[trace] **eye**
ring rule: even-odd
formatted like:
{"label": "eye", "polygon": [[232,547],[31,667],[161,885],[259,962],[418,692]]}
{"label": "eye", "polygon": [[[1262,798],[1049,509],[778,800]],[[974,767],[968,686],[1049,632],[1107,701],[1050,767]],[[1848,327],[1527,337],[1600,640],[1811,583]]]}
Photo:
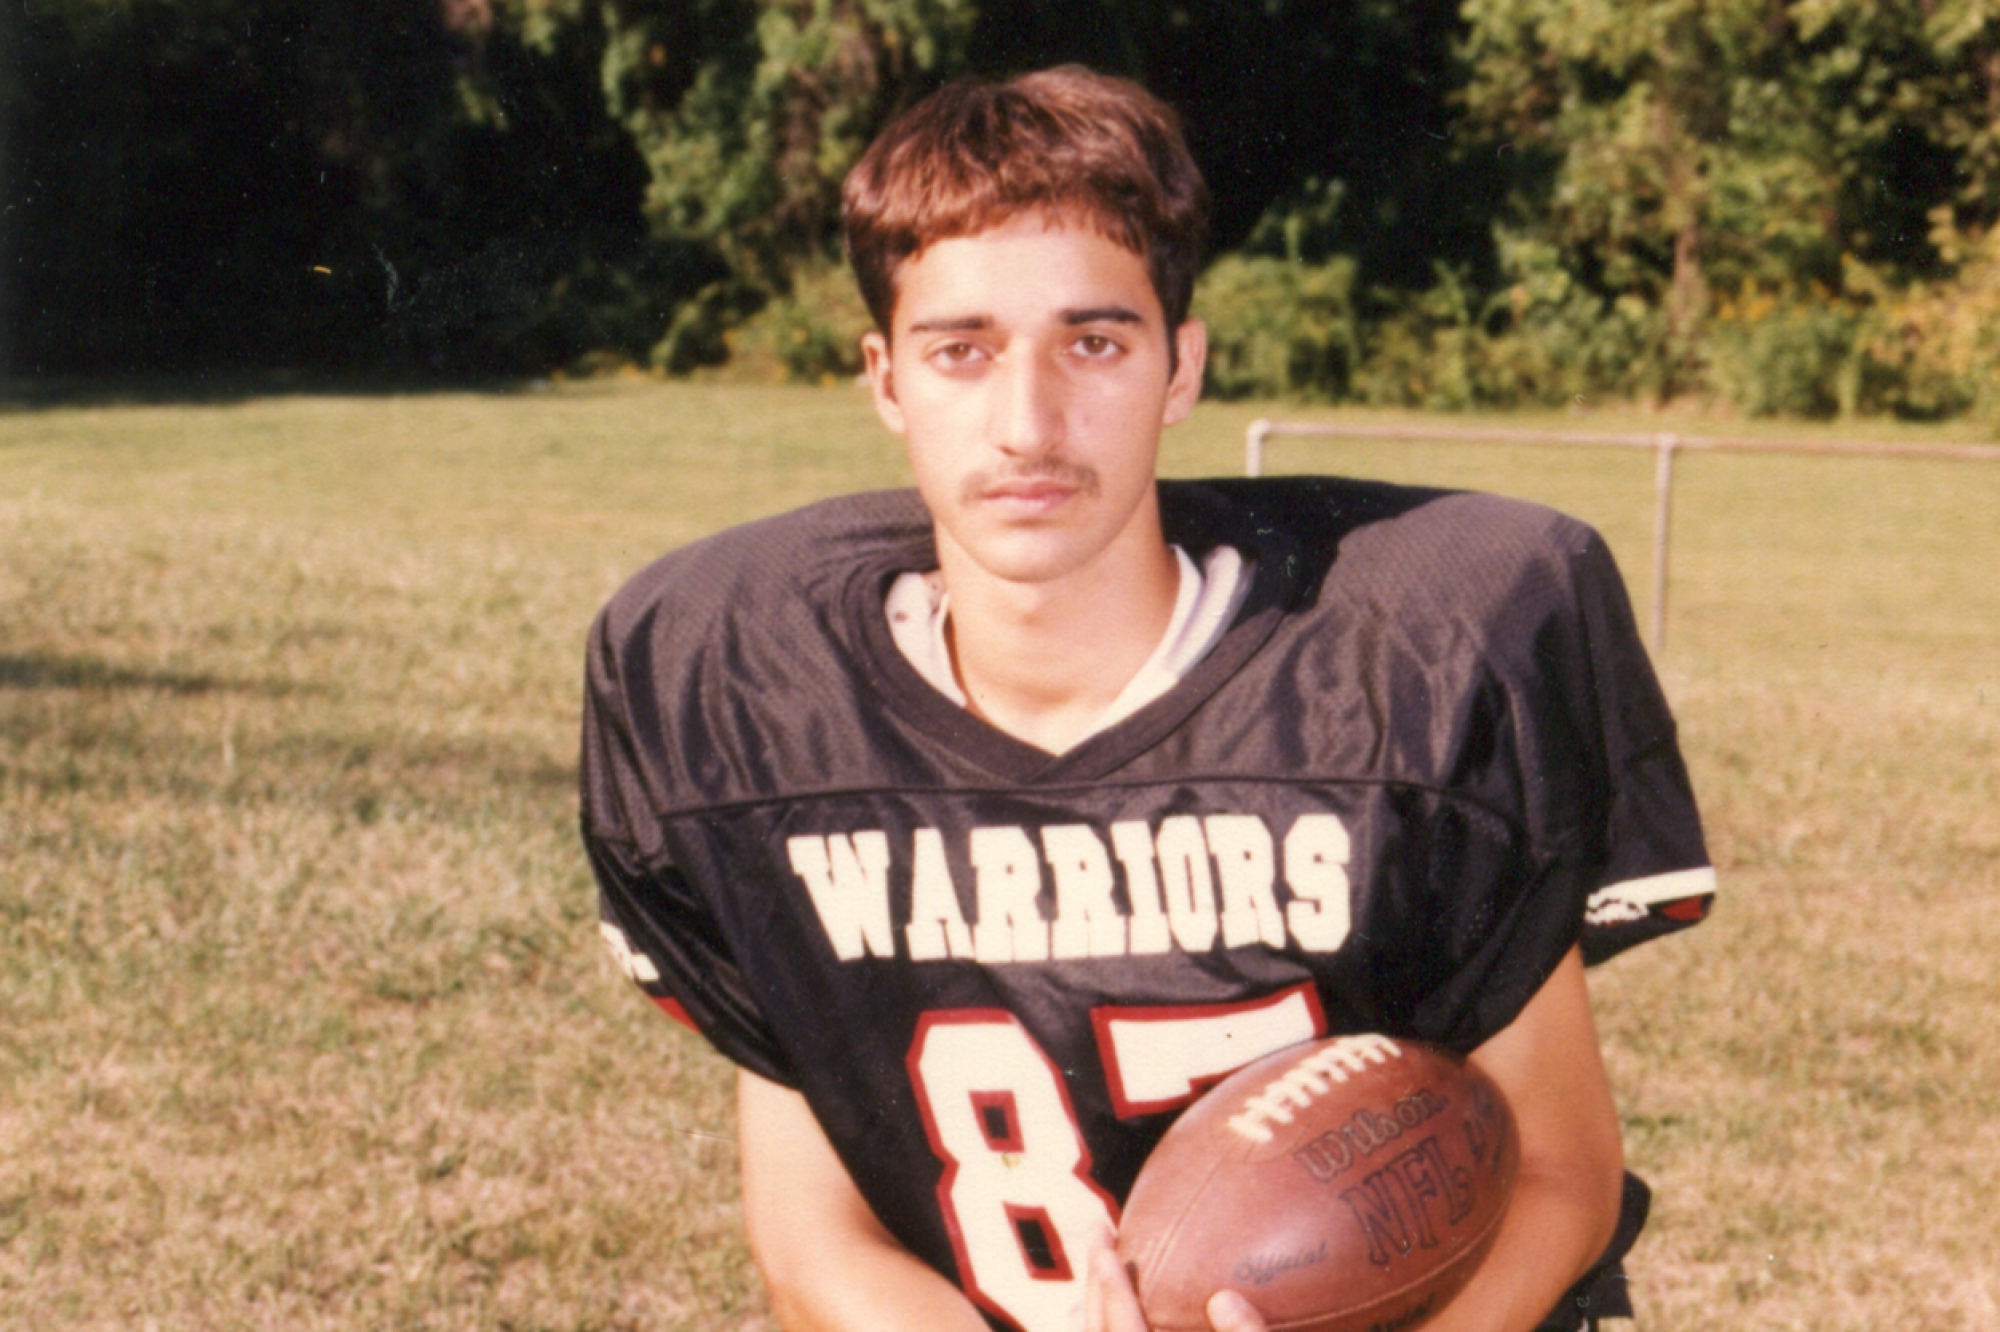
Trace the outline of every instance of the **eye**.
{"label": "eye", "polygon": [[926,353],[926,358],[939,368],[948,370],[966,367],[982,357],[982,349],[968,340],[953,340],[936,345]]}
{"label": "eye", "polygon": [[1101,333],[1086,333],[1077,338],[1073,346],[1075,351],[1082,357],[1095,360],[1106,359],[1116,355],[1122,350],[1121,344],[1108,335]]}

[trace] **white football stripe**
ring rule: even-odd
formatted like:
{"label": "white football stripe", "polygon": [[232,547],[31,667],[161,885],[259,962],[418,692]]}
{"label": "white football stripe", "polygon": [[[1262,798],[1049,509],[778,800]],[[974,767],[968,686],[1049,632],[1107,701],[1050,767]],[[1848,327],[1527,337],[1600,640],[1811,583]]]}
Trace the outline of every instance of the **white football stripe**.
{"label": "white football stripe", "polygon": [[1642,905],[1715,893],[1717,888],[1716,872],[1713,867],[1701,867],[1628,880],[1602,888],[1592,895],[1591,903],[1612,899]]}

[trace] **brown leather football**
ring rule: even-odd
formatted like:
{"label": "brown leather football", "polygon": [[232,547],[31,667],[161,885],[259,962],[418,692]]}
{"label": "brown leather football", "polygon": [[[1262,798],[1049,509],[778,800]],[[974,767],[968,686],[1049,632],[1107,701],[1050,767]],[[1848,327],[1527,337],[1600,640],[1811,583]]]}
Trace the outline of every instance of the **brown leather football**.
{"label": "brown leather football", "polygon": [[1145,1313],[1156,1332],[1209,1332],[1204,1306],[1215,1291],[1227,1287],[1246,1295],[1275,1332],[1405,1332],[1437,1312],[1469,1279],[1497,1232],[1517,1172],[1520,1152],[1513,1117],[1499,1089],[1483,1074],[1446,1050],[1367,1034],[1301,1044],[1249,1064],[1204,1094],[1168,1131],[1146,1162],[1126,1201],[1117,1249],[1133,1273]]}

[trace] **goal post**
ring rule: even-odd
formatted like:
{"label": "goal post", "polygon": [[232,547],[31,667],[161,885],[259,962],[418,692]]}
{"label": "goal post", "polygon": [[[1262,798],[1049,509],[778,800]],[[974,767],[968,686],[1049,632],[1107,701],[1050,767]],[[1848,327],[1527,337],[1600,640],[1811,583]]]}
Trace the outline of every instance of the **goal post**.
{"label": "goal post", "polygon": [[1731,436],[1687,436],[1672,432],[1549,432],[1513,429],[1258,419],[1246,428],[1245,475],[1263,476],[1269,441],[1275,436],[1319,436],[1362,440],[1497,444],[1515,446],[1651,450],[1655,457],[1654,531],[1652,545],[1650,638],[1654,653],[1663,653],[1666,642],[1674,457],[1683,451],[1804,454],[1828,456],[1938,458],[1972,461],[2000,461],[2000,446],[1969,444],[1887,444]]}

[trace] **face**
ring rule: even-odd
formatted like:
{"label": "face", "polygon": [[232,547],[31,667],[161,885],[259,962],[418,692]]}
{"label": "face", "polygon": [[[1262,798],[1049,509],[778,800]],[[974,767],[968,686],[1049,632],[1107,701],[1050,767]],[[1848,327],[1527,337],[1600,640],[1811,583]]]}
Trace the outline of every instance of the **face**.
{"label": "face", "polygon": [[973,236],[937,241],[900,267],[891,337],[870,333],[863,346],[878,411],[889,428],[905,438],[916,484],[933,517],[947,578],[968,567],[1011,582],[1044,583],[1123,556],[1156,559],[1161,541],[1153,484],[1160,431],[1188,415],[1198,395],[1205,347],[1203,329],[1195,321],[1169,331],[1142,258],[1100,235],[1028,216]]}

